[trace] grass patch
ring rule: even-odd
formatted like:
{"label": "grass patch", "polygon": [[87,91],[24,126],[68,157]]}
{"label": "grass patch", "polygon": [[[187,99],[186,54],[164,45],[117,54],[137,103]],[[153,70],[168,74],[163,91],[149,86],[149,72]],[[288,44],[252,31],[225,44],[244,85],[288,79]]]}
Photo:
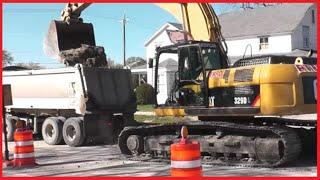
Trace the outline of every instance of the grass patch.
{"label": "grass patch", "polygon": [[159,117],[155,116],[139,115],[135,115],[134,118],[136,121],[141,122],[149,123],[164,124],[173,124],[183,121],[183,119],[178,117]]}
{"label": "grass patch", "polygon": [[150,105],[138,105],[137,107],[138,111],[149,112],[153,112],[154,110],[154,108],[152,104],[148,104]]}

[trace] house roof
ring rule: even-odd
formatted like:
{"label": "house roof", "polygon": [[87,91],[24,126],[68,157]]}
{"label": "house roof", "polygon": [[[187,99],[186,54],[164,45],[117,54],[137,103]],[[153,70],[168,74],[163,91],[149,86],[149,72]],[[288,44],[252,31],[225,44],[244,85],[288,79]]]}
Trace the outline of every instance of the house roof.
{"label": "house roof", "polygon": [[132,67],[129,69],[146,69],[147,68],[147,64],[143,64],[143,65]]}
{"label": "house roof", "polygon": [[[299,24],[305,15],[307,11],[314,3],[284,3],[279,5],[259,8],[252,9],[240,11],[236,11],[223,14],[219,15],[218,18],[220,23],[223,36],[227,39],[246,38],[250,37],[286,34],[290,34]],[[173,26],[178,30],[182,30],[182,25],[178,23],[168,22],[163,26],[150,38],[145,42],[145,47],[170,25]]]}
{"label": "house roof", "polygon": [[174,26],[173,27],[177,29],[175,30],[182,30],[182,25],[178,23],[168,22],[166,23],[158,30],[146,41],[144,45],[145,47],[149,45],[148,44],[154,40],[159,34],[166,30],[168,30],[166,29],[170,26]]}
{"label": "house roof", "polygon": [[168,22],[168,24],[169,24],[177,28],[177,29],[182,30],[183,29],[182,24],[178,23]]}
{"label": "house roof", "polygon": [[223,14],[218,17],[220,22],[223,36],[227,39],[241,37],[252,36],[271,35],[291,33],[299,24],[309,8],[314,4],[311,3],[288,3],[279,5],[242,11],[232,12]]}
{"label": "house roof", "polygon": [[164,62],[159,63],[159,67],[167,68],[168,67],[172,67],[173,65],[173,67],[178,65],[177,61],[173,59],[169,58],[163,61]]}

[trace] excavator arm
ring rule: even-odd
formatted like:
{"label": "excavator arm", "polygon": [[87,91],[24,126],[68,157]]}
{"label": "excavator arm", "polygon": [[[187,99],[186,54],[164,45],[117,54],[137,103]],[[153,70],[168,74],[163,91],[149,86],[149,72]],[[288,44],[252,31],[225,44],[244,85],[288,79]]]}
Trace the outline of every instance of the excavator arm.
{"label": "excavator arm", "polygon": [[[210,4],[206,3],[154,3],[156,5],[172,14],[177,20],[183,24],[184,30],[188,32],[195,40],[202,41],[212,41],[223,40],[221,32],[221,28],[217,17],[215,13]],[[68,3],[64,9],[61,13],[61,20],[69,24],[74,22],[79,23],[77,22],[82,22],[81,16],[81,12],[91,5],[91,3]]]}
{"label": "excavator arm", "polygon": [[82,19],[80,18],[81,14],[81,12],[91,5],[91,3],[67,3],[67,4],[61,13],[61,20],[64,22],[69,23],[67,24],[82,22]]}
{"label": "excavator arm", "polygon": [[[91,5],[91,3],[68,3],[61,13],[61,21],[52,21],[50,25],[48,33],[44,41],[44,50],[46,54],[57,59],[58,59],[58,55],[61,51],[79,47],[83,44],[95,45],[93,26],[89,23],[84,23],[81,17],[81,12]],[[217,17],[211,5],[207,3],[155,3],[156,5],[172,14],[177,20],[183,24],[184,30],[186,32],[192,36],[194,40],[216,42],[224,49],[225,55],[227,52],[227,47],[224,41],[224,39],[221,33],[221,28]]]}

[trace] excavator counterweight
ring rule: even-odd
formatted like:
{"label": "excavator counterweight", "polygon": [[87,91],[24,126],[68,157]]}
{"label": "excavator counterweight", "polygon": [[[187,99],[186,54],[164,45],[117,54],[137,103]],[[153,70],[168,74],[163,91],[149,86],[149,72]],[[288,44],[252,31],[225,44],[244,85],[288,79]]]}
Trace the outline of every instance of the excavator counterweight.
{"label": "excavator counterweight", "polygon": [[50,24],[49,29],[44,40],[44,44],[43,45],[45,54],[53,58],[58,59],[60,60],[59,56],[59,52],[71,49],[80,48],[82,44],[90,45],[91,46],[95,46],[95,40],[93,26],[91,23],[84,23],[80,22],[72,23],[68,24],[67,22],[54,20],[50,22]]}

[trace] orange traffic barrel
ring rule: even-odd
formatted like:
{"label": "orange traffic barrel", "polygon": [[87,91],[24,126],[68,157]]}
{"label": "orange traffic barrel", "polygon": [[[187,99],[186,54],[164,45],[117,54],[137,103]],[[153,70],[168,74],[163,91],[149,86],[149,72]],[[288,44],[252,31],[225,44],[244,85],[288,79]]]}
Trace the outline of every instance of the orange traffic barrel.
{"label": "orange traffic barrel", "polygon": [[200,149],[200,145],[199,142],[195,141],[190,141],[186,138],[188,133],[186,127],[182,127],[181,134],[182,134],[182,138],[180,142],[178,143],[172,144],[170,148],[171,150],[171,176],[180,177],[198,176],[202,176],[201,157]]}
{"label": "orange traffic barrel", "polygon": [[14,144],[15,142],[14,150],[14,154],[13,165],[15,166],[22,167],[20,166],[36,165],[35,161],[34,152],[33,139],[33,135],[31,130],[27,130],[21,131],[18,129],[17,129],[14,134]]}

